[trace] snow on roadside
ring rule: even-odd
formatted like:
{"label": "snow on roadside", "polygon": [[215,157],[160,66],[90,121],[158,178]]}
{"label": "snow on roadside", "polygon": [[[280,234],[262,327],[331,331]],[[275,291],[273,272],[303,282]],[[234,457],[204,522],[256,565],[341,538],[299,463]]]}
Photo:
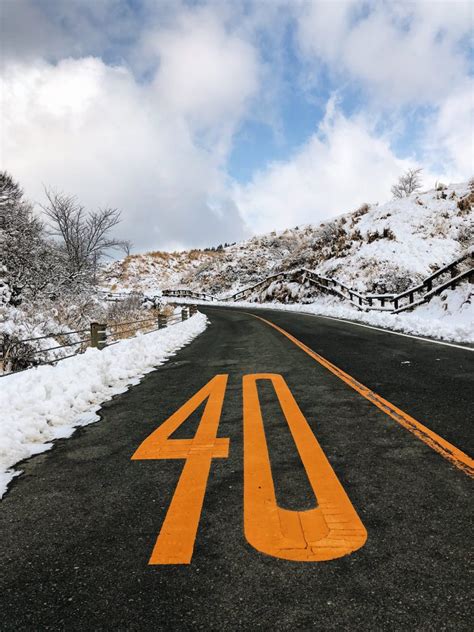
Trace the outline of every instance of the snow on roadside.
{"label": "snow on roadside", "polygon": [[474,344],[474,301],[470,283],[466,283],[453,290],[447,290],[427,303],[419,306],[411,312],[403,312],[399,314],[378,311],[362,312],[343,303],[340,299],[328,296],[320,296],[311,303],[292,303],[268,302],[261,303],[242,301],[229,303],[219,302],[205,303],[211,306],[272,309],[305,313],[342,319],[361,323],[408,334],[453,342]]}
{"label": "snow on roadside", "polygon": [[63,361],[54,366],[43,366],[0,378],[0,499],[12,478],[20,473],[11,469],[18,462],[33,455],[51,449],[51,440],[72,436],[74,428],[99,420],[97,413],[101,403],[120,393],[125,392],[129,386],[137,383],[141,377],[166,361],[169,357],[205,330],[208,318],[198,313],[186,321],[159,331],[124,340],[101,351],[90,348],[85,353]]}
{"label": "snow on roadside", "polygon": [[266,303],[262,304],[244,303],[248,307],[256,307],[276,309],[325,316],[357,322],[398,332],[441,340],[462,343],[474,343],[474,304],[470,302],[464,304],[464,308],[458,312],[450,312],[443,309],[444,302],[439,298],[434,299],[429,303],[419,307],[411,313],[392,314],[385,312],[359,312],[352,308],[344,306],[336,299],[327,297],[317,299],[313,304],[298,304]]}

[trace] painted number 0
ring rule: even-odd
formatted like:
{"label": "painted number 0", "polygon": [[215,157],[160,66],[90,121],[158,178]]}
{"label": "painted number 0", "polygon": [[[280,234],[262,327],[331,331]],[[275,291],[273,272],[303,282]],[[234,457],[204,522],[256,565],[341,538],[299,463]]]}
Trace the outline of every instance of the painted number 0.
{"label": "painted number 0", "polygon": [[[304,417],[282,376],[274,374],[256,374],[243,377],[244,457],[244,528],[246,539],[255,549],[272,556],[289,560],[314,562],[338,558],[362,547],[367,538],[367,532]],[[217,375],[157,429],[139,447],[131,459],[156,459],[185,458],[186,462],[150,559],[149,564],[188,564],[191,560],[212,459],[228,457],[229,439],[216,437],[224,399],[228,375]],[[318,503],[318,507],[305,511],[292,511],[280,508],[276,501],[274,485],[257,388],[258,380],[269,380],[272,384],[296,445],[301,460]],[[198,429],[193,439],[168,439],[171,435],[207,398],[207,402]]]}

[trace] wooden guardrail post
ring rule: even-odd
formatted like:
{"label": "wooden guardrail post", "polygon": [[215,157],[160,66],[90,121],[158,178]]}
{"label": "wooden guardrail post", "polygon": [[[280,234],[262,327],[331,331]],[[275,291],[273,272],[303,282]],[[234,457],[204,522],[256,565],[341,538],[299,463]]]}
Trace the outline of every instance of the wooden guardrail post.
{"label": "wooden guardrail post", "polygon": [[106,346],[107,336],[106,329],[108,324],[104,323],[91,322],[90,326],[91,338],[91,346],[97,348],[101,350]]}
{"label": "wooden guardrail post", "polygon": [[158,314],[157,324],[158,328],[159,329],[166,328],[167,326],[167,316],[164,314]]}
{"label": "wooden guardrail post", "polygon": [[193,304],[194,305],[191,305],[189,309],[190,313],[190,316],[192,316],[197,313],[197,306]]}
{"label": "wooden guardrail post", "polygon": [[182,308],[181,312],[181,316],[182,320],[183,321],[187,320],[188,316],[188,312],[187,308]]}
{"label": "wooden guardrail post", "polygon": [[7,354],[8,339],[8,335],[4,333],[1,339],[0,350],[0,364],[2,369],[5,370],[5,366]]}

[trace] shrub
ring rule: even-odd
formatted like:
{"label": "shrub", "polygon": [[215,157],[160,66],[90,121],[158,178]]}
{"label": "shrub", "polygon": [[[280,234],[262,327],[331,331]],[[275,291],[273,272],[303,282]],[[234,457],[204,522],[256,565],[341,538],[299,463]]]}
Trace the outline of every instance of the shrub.
{"label": "shrub", "polygon": [[385,227],[383,231],[383,238],[385,238],[391,240],[395,240],[396,238],[395,234],[393,232],[389,227]]}
{"label": "shrub", "polygon": [[354,218],[362,216],[366,214],[370,209],[370,205],[367,203],[363,203],[352,215]]}
{"label": "shrub", "polygon": [[474,228],[470,225],[466,225],[460,227],[458,231],[458,239],[461,244],[468,246],[473,243],[474,239]]}

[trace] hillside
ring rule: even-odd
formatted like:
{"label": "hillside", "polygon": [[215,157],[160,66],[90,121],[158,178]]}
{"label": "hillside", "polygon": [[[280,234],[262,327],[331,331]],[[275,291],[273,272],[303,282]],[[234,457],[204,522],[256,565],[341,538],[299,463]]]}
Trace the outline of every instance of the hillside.
{"label": "hillside", "polygon": [[193,250],[174,253],[156,252],[131,256],[107,265],[103,273],[103,286],[110,290],[124,289],[142,291],[152,291],[183,286],[225,296],[254,283],[277,271],[305,267],[338,279],[362,292],[398,292],[419,281],[437,268],[448,263],[461,254],[472,244],[474,219],[473,212],[474,192],[471,184],[463,183],[415,194],[408,198],[393,200],[384,204],[364,205],[358,209],[323,223],[294,228],[255,237],[218,251]]}
{"label": "hillside", "polygon": [[101,279],[103,287],[112,291],[124,289],[143,291],[158,291],[167,287],[181,286],[184,274],[194,275],[203,266],[212,265],[213,260],[222,256],[222,252],[218,251],[188,250],[190,251],[170,252],[157,251],[143,254],[134,254],[117,261],[112,262],[104,266]]}

